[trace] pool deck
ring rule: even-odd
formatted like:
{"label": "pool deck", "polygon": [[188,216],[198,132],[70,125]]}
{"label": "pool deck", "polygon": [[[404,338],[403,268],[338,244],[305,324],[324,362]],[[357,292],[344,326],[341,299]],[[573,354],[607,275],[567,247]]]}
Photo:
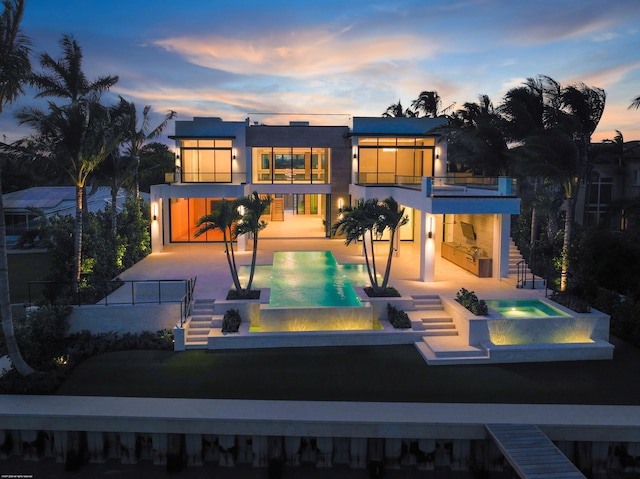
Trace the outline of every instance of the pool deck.
{"label": "pool deck", "polygon": [[[119,276],[123,280],[172,279],[186,279],[192,277],[198,277],[194,293],[195,299],[224,298],[230,288],[231,280],[223,244],[191,244],[176,244],[165,246],[163,252],[150,255]],[[442,296],[453,297],[462,287],[475,292],[481,298],[499,299],[518,298],[539,298],[545,295],[545,289],[518,289],[511,283],[490,278],[479,278],[472,274],[437,256],[435,264],[435,281],[427,283],[419,281],[419,257],[418,248],[413,243],[401,242],[398,255],[393,258],[390,284],[406,295],[436,294]],[[272,264],[274,251],[296,251],[331,250],[339,264],[364,263],[361,244],[346,246],[342,239],[312,239],[308,238],[282,239],[259,239],[257,264]],[[236,252],[236,260],[239,265],[251,264],[251,245],[250,241],[245,252]],[[384,267],[386,263],[387,243],[381,243],[378,247],[376,256],[379,267]]]}
{"label": "pool deck", "polygon": [[[447,325],[430,326],[427,319],[419,319],[408,332],[383,325],[383,331],[349,331],[248,333],[242,329],[238,336],[222,334],[219,326],[210,328],[206,310],[199,323],[193,322],[176,339],[176,349],[188,348],[239,349],[259,347],[272,347],[386,344],[414,344],[429,364],[476,364],[488,362],[521,362],[516,357],[522,354],[513,348],[495,348],[490,343],[481,345],[470,342],[470,336],[464,328],[458,333],[453,325],[453,336],[437,331],[423,331],[424,327],[443,328]],[[197,278],[194,294],[196,304],[221,303],[230,288],[231,280],[223,244],[181,244],[166,246],[162,253],[152,254],[121,275],[122,280],[173,279]],[[419,280],[418,248],[409,241],[400,245],[398,256],[394,256],[389,284],[397,288],[405,298],[418,298],[432,296],[452,300],[461,287],[473,291],[482,299],[539,299],[545,297],[546,289],[517,289],[514,281],[479,278],[436,255],[435,281],[426,283]],[[282,238],[260,238],[259,243],[257,264],[271,265],[275,251],[331,251],[339,264],[364,263],[361,244],[345,245],[342,239]],[[557,345],[530,345],[522,347],[524,360],[609,359],[614,348],[605,341],[598,340],[597,344],[566,345]],[[376,256],[379,270],[385,267],[388,243],[379,243]],[[238,266],[250,264],[252,242],[248,243],[246,252],[235,252]],[[431,311],[411,311],[414,317],[427,317]]]}

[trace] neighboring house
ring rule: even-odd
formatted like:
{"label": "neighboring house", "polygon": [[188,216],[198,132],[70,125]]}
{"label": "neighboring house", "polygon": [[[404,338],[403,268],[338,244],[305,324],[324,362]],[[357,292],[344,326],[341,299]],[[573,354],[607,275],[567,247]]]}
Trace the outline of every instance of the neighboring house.
{"label": "neighboring house", "polygon": [[[631,141],[623,143],[621,155],[612,154],[595,159],[590,173],[588,184],[581,186],[576,204],[576,221],[586,226],[594,226],[601,223],[606,225],[613,230],[624,230],[631,227],[638,227],[638,212],[631,212],[625,211],[625,205],[635,200],[636,204],[640,196],[640,141]],[[594,147],[602,145],[594,143]]]}
{"label": "neighboring house", "polygon": [[176,171],[167,184],[151,186],[152,252],[160,252],[165,244],[221,241],[214,232],[195,238],[196,219],[212,210],[221,198],[237,198],[256,191],[273,199],[266,220],[271,224],[263,233],[267,237],[271,228],[281,236],[297,237],[302,235],[329,238],[331,226],[338,218],[340,208],[362,198],[393,196],[405,209],[411,221],[401,229],[399,240],[420,243],[420,276],[422,281],[433,281],[435,256],[439,255],[478,275],[498,279],[508,275],[510,215],[519,213],[520,202],[512,179],[479,177],[447,172],[447,145],[433,129],[446,124],[446,119],[353,117],[349,126],[314,126],[307,122],[295,121],[287,125],[269,126],[245,122],[226,122],[219,118],[195,118],[191,121],[176,121],[174,138],[177,146]]}
{"label": "neighboring house", "polygon": [[[3,196],[7,241],[9,247],[14,246],[22,235],[37,229],[39,218],[39,212],[49,217],[57,214],[62,215],[75,215],[76,190],[74,186],[46,186],[44,187],[34,187],[5,194]],[[88,188],[87,205],[88,211],[94,212],[103,210],[107,204],[111,204],[111,193],[109,187]],[[117,199],[117,207],[119,212],[124,205],[126,200],[126,193],[120,189]]]}

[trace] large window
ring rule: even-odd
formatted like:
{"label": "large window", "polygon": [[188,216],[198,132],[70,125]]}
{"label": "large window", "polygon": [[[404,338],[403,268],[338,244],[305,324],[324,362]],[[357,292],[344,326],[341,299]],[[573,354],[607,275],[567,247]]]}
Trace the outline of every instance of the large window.
{"label": "large window", "polygon": [[170,201],[170,237],[171,242],[223,242],[222,233],[218,230],[211,230],[200,236],[196,237],[195,234],[197,230],[197,222],[200,217],[213,211],[220,199],[216,198],[172,198]]}
{"label": "large window", "polygon": [[232,182],[232,140],[226,139],[206,140],[182,140],[181,145],[182,173],[182,181],[188,183],[195,182],[228,183]]}
{"label": "large window", "polygon": [[613,177],[601,177],[596,172],[595,177],[589,186],[588,217],[589,225],[595,225],[603,221],[608,221],[610,218],[609,207],[612,200],[613,184]]}
{"label": "large window", "polygon": [[252,172],[253,176],[252,183],[285,184],[324,184],[329,183],[329,158],[330,152],[329,148],[296,148],[261,147],[253,149],[253,163]]}
{"label": "large window", "polygon": [[369,184],[420,185],[422,176],[432,176],[435,142],[433,138],[362,137],[358,139],[358,184]]}

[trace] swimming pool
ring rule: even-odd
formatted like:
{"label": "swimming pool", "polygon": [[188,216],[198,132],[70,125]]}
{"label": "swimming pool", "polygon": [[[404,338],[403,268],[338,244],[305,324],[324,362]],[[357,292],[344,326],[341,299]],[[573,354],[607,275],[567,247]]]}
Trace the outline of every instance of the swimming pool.
{"label": "swimming pool", "polygon": [[[331,251],[274,251],[273,265],[257,265],[254,277],[253,287],[260,288],[270,288],[270,299],[268,307],[273,308],[357,306],[363,305],[352,286],[364,286],[369,284],[366,266],[361,264],[351,264],[339,265]],[[245,285],[249,272],[249,267],[242,267],[241,272],[241,280]]]}
{"label": "swimming pool", "polygon": [[536,299],[511,299],[507,300],[485,300],[488,307],[502,316],[510,319],[533,318],[558,317],[568,317],[569,315],[543,301]]}

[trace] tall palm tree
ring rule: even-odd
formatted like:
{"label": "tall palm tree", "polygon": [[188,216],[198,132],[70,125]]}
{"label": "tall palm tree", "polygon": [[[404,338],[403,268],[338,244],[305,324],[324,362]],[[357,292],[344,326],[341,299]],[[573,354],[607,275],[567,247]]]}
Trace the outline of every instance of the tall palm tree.
{"label": "tall palm tree", "polygon": [[[389,197],[382,201],[375,198],[365,200],[360,199],[355,206],[345,206],[339,210],[341,216],[331,227],[332,235],[340,234],[345,236],[345,244],[349,245],[354,242],[362,239],[366,265],[372,289],[375,295],[381,295],[387,290],[394,248],[395,236],[398,229],[408,222],[408,216],[404,215],[405,209],[400,207],[394,198]],[[387,229],[390,233],[389,250],[384,274],[381,284],[378,279],[373,239],[381,237]]]}
{"label": "tall palm tree", "polygon": [[632,102],[628,108],[630,109],[634,108],[635,109],[640,109],[640,96],[638,96],[632,100]]}
{"label": "tall palm tree", "polygon": [[32,75],[32,82],[40,90],[36,97],[54,97],[69,101],[67,105],[60,106],[49,100],[48,114],[36,108],[28,108],[19,113],[18,117],[22,123],[32,126],[36,132],[35,141],[40,149],[39,153],[43,158],[56,162],[67,174],[76,188],[76,207],[74,241],[74,267],[73,288],[76,293],[81,274],[82,256],[83,198],[85,185],[88,177],[117,145],[116,136],[112,130],[108,128],[112,111],[99,103],[101,94],[119,81],[117,76],[103,76],[93,81],[88,80],[82,69],[82,51],[76,40],[65,34],[61,39],[62,56],[56,60],[46,53],[41,55],[40,62],[43,72]]}
{"label": "tall palm tree", "polygon": [[65,172],[76,188],[76,198],[74,238],[74,272],[72,280],[74,292],[76,293],[82,270],[82,242],[84,202],[83,198],[85,186],[89,177],[103,160],[116,148],[119,140],[108,126],[110,119],[110,109],[95,102],[83,102],[74,103],[60,107],[51,102],[47,112],[34,108],[26,108],[17,115],[21,123],[31,126],[34,131],[31,146],[33,156],[54,162]]}
{"label": "tall palm tree", "polygon": [[416,117],[418,113],[408,108],[405,110],[402,105],[400,99],[397,104],[391,104],[385,111],[382,116],[386,118],[397,117]]}
{"label": "tall palm tree", "polygon": [[261,217],[265,212],[272,200],[267,197],[260,197],[257,192],[253,192],[251,195],[244,197],[238,199],[236,203],[240,208],[241,214],[241,218],[236,227],[236,235],[239,236],[245,234],[253,235],[252,261],[251,262],[249,279],[245,291],[245,295],[250,295],[256,265],[259,233],[268,225]]}
{"label": "tall palm tree", "polygon": [[450,116],[447,126],[439,128],[448,138],[450,147],[449,152],[450,161],[462,164],[464,168],[481,171],[483,175],[508,175],[509,165],[508,147],[503,130],[504,120],[494,107],[492,102],[487,95],[481,95],[477,103],[470,102],[464,103],[463,107]]}
{"label": "tall palm tree", "polygon": [[110,187],[111,199],[111,226],[114,236],[117,232],[117,200],[118,194],[123,187],[130,185],[131,181],[135,174],[137,164],[130,156],[122,156],[116,147],[107,157],[104,161],[100,163],[94,173],[95,180],[99,184]]}
{"label": "tall palm tree", "polygon": [[198,237],[207,232],[217,230],[222,233],[227,260],[235,289],[239,295],[242,290],[239,279],[233,244],[237,237],[237,233],[235,226],[241,218],[236,202],[227,200],[223,198],[216,204],[216,208],[211,213],[204,215],[198,219],[196,225],[198,228],[194,235]]}
{"label": "tall palm tree", "polygon": [[[3,0],[4,11],[0,17],[0,114],[4,106],[11,104],[23,93],[23,86],[27,81],[31,73],[30,52],[30,40],[21,32],[20,25],[24,12],[24,0]],[[12,317],[9,285],[5,221],[1,182],[0,183],[0,312],[5,341],[11,362],[21,376],[27,376],[35,372],[26,362],[22,356],[16,340]]]}
{"label": "tall palm tree", "polygon": [[138,118],[135,103],[126,101],[124,98],[120,97],[120,102],[121,106],[126,113],[126,118],[129,120],[124,124],[125,129],[123,137],[124,147],[124,152],[135,163],[134,176],[134,191],[136,198],[139,198],[140,191],[138,174],[141,150],[147,141],[157,138],[167,126],[168,122],[176,116],[176,112],[171,110],[166,114],[160,124],[150,131],[149,129],[151,106],[148,105],[143,108],[141,124],[138,127]]}
{"label": "tall palm tree", "polygon": [[409,221],[409,217],[405,215],[405,208],[401,208],[397,202],[393,197],[388,197],[381,202],[381,215],[378,222],[378,230],[381,235],[385,230],[389,230],[390,234],[387,262],[380,290],[386,291],[390,275],[392,259],[395,246],[395,236],[401,226],[405,225]]}
{"label": "tall palm tree", "polygon": [[440,115],[440,108],[442,104],[441,99],[437,91],[422,91],[419,95],[417,99],[412,102],[411,106],[414,111],[423,113],[425,117],[436,118]]}
{"label": "tall palm tree", "polygon": [[[196,238],[210,230],[217,230],[222,232],[226,255],[236,293],[239,298],[250,298],[251,290],[256,264],[259,232],[263,230],[267,225],[265,221],[260,219],[270,203],[270,199],[262,198],[255,191],[251,195],[231,201],[223,199],[218,202],[215,209],[210,214],[204,215],[198,219],[197,224],[198,229],[195,234]],[[253,246],[252,261],[250,267],[250,275],[246,286],[242,287],[239,277],[233,246],[233,242],[242,234],[253,234]]]}

